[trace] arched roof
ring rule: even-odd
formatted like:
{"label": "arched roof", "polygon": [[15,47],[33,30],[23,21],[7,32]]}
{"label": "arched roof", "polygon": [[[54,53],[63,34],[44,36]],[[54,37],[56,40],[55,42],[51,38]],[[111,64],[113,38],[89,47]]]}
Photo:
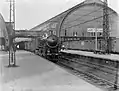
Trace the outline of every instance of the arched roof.
{"label": "arched roof", "polygon": [[[64,26],[62,25],[67,22],[69,22],[64,20],[68,19],[69,16],[71,20],[71,16],[74,14],[77,15],[76,14],[80,16],[81,18],[82,16],[82,20],[81,21],[85,21],[84,24],[85,22],[84,26],[87,22],[87,24],[90,23],[90,19],[89,21],[88,19],[101,17],[102,17],[103,11],[103,7],[104,5],[102,1],[100,0],[85,0],[85,1],[69,9],[54,17],[48,20],[43,23],[38,25],[31,29],[31,30],[35,30],[40,31],[46,29],[44,30],[49,29],[50,29],[51,26],[49,25],[54,22],[58,22],[56,29],[56,31],[60,32],[59,33],[58,36],[62,30]],[[108,11],[113,14],[110,15],[112,15],[111,17],[119,16],[118,15],[114,10],[109,7],[108,6]],[[72,19],[76,19],[76,16],[74,16],[73,18],[72,16]],[[96,13],[96,15],[92,13],[95,13],[96,11],[100,11]],[[98,19],[94,19],[97,20],[100,22],[103,20],[101,20],[99,21]],[[110,19],[112,22],[113,20],[112,18],[112,21],[110,17]],[[81,23],[80,20],[78,23]],[[101,19],[103,18],[99,18]],[[82,23],[83,26],[83,22]],[[115,19],[116,21],[116,18]]]}
{"label": "arched roof", "polygon": [[[100,0],[86,0],[82,3],[84,4],[78,5],[74,6],[76,7],[71,8],[71,9],[66,15],[61,22],[59,32],[60,30],[60,35],[63,36],[64,34],[64,30],[66,30],[71,33],[74,32],[76,32],[80,30],[82,32],[86,32],[87,28],[103,28],[103,9],[104,3]],[[109,21],[110,31],[114,31],[112,32],[112,36],[119,36],[118,27],[117,25],[118,15],[115,11],[110,8],[108,8],[108,13]],[[67,34],[70,35],[72,34]]]}

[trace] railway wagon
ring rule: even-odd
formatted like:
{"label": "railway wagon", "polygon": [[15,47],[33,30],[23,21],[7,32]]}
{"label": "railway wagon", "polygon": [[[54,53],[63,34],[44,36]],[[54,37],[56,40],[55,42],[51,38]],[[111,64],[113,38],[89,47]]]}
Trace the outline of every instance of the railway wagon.
{"label": "railway wagon", "polygon": [[26,51],[35,52],[35,51],[37,48],[34,40],[30,40],[32,41],[25,41],[24,43],[25,47],[24,45],[25,48],[24,48]]}
{"label": "railway wagon", "polygon": [[[98,50],[100,51],[105,50],[104,44],[105,46],[105,41],[103,37],[104,32],[103,29],[103,17],[104,11],[103,13],[104,7],[104,2],[103,2],[100,0],[85,0],[85,1],[69,9],[54,17],[48,20],[43,23],[38,25],[31,29],[29,30],[34,31],[41,31],[42,35],[43,36],[44,36],[48,35],[48,31],[49,33],[51,29],[52,30],[53,34],[59,37],[60,41],[61,39],[61,37],[76,37],[81,38],[81,39],[74,41],[75,40],[69,41],[61,41],[65,48],[80,49],[85,50]],[[118,25],[119,17],[117,13],[112,9],[109,6],[108,9],[108,13],[109,27],[109,31],[108,29],[110,36],[112,45],[111,46],[111,50],[114,52],[119,52],[119,46],[118,48],[119,42],[118,38],[119,36]]]}

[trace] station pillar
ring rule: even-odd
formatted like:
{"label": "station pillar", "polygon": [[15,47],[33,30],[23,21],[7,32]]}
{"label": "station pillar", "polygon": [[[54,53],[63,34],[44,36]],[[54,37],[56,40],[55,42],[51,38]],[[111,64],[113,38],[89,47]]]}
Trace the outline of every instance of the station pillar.
{"label": "station pillar", "polygon": [[13,42],[15,41],[11,38],[9,42],[9,62],[8,67],[16,67],[16,58],[15,54],[16,50],[15,44]]}

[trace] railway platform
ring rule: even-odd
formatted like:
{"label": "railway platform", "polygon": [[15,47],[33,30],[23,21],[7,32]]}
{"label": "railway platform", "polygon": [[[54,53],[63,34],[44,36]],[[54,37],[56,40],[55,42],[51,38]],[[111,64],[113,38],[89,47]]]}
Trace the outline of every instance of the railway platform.
{"label": "railway platform", "polygon": [[8,54],[6,53],[0,54],[0,65],[1,63],[0,70],[0,77],[1,83],[0,87],[0,91],[103,91],[103,90],[97,87],[92,85],[76,76],[75,76],[68,72],[64,69],[61,68],[55,64],[31,53],[24,51],[17,51],[16,53],[16,57],[17,61],[16,62],[18,66],[19,67],[11,68],[7,68],[8,62]]}
{"label": "railway platform", "polygon": [[62,50],[62,52],[72,53],[73,54],[77,54],[85,56],[93,57],[98,58],[107,59],[115,61],[119,61],[119,55],[117,54],[110,54],[102,55],[104,54],[99,55],[101,54],[96,54],[92,52],[81,51],[77,50],[79,51],[73,50]]}

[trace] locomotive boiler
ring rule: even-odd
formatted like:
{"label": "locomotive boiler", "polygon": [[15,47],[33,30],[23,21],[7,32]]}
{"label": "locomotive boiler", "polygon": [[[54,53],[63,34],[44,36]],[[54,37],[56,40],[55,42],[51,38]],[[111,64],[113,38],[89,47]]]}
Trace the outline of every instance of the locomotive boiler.
{"label": "locomotive boiler", "polygon": [[47,39],[46,43],[47,57],[53,58],[57,58],[59,54],[60,48],[60,42],[57,36],[55,35],[50,35]]}
{"label": "locomotive boiler", "polygon": [[55,35],[52,34],[45,39],[39,39],[38,42],[38,48],[36,48],[35,53],[41,56],[48,58],[53,58],[53,59],[58,57],[58,56],[60,49],[60,43],[59,38]]}

